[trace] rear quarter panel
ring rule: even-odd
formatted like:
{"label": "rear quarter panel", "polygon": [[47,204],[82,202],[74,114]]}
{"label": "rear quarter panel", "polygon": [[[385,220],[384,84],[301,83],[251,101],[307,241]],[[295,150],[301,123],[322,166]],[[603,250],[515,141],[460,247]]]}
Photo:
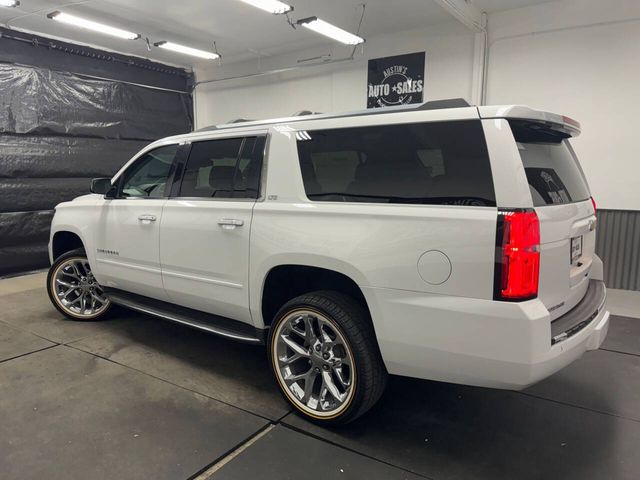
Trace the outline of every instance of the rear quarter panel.
{"label": "rear quarter panel", "polygon": [[[360,286],[489,299],[493,297],[493,271],[497,209],[492,207],[401,205],[341,202],[312,202],[306,197],[301,176],[294,130],[290,128],[274,127],[270,135],[265,201],[256,203],[252,223],[250,255],[251,303],[252,315],[257,326],[262,325],[261,308],[262,287],[265,277],[274,266],[285,264],[301,264],[331,269],[349,276]],[[451,275],[441,284],[429,284],[422,278],[418,268],[420,257],[429,250],[437,250],[445,254],[451,265]]]}

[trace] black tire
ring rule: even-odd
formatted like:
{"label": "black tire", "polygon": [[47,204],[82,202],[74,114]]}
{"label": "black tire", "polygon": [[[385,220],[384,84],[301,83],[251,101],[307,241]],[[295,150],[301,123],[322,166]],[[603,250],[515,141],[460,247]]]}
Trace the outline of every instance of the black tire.
{"label": "black tire", "polygon": [[112,304],[107,301],[106,306],[98,311],[94,314],[81,314],[75,313],[71,310],[63,305],[56,294],[54,285],[56,273],[61,266],[70,260],[74,259],[83,260],[88,263],[85,250],[81,248],[64,253],[55,260],[48,272],[46,284],[47,288],[47,292],[51,302],[58,311],[68,318],[75,321],[97,321],[105,319],[111,310]]}
{"label": "black tire", "polygon": [[[269,333],[268,346],[269,360],[276,380],[285,399],[300,414],[310,421],[322,425],[342,425],[353,421],[365,413],[379,400],[386,386],[387,372],[383,362],[368,313],[362,305],[349,296],[333,291],[316,291],[296,297],[285,304],[276,315]],[[353,391],[347,407],[336,415],[320,417],[304,410],[305,405],[299,405],[292,399],[294,395],[285,383],[283,376],[279,373],[276,332],[286,327],[282,323],[296,311],[310,311],[319,313],[340,331],[347,343],[352,355],[355,368]]]}

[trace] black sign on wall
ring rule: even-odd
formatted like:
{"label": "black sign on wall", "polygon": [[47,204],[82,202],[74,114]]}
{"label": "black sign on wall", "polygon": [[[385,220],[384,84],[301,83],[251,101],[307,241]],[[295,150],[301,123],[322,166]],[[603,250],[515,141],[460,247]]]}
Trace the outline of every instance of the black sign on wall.
{"label": "black sign on wall", "polygon": [[419,103],[423,102],[425,63],[425,52],[407,54],[368,60],[367,108],[374,108]]}

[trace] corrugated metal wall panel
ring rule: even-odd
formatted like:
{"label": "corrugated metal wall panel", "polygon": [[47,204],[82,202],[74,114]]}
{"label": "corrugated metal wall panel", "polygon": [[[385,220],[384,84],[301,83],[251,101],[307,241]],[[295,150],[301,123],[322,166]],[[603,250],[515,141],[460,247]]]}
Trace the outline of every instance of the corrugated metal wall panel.
{"label": "corrugated metal wall panel", "polygon": [[640,211],[607,210],[599,209],[597,213],[598,221],[596,244],[596,251],[604,263],[604,276],[606,285],[610,288],[614,288],[630,290],[640,290]]}

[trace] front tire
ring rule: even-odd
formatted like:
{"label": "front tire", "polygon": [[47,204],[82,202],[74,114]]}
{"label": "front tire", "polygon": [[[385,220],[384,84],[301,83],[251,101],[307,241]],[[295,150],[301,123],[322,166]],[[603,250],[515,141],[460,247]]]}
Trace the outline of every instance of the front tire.
{"label": "front tire", "polygon": [[95,281],[84,249],[78,249],[66,253],[57,258],[49,270],[47,278],[47,292],[51,301],[57,310],[70,319],[78,321],[95,321],[104,319],[111,307],[111,303],[104,293],[100,285]]}
{"label": "front tire", "polygon": [[367,312],[361,304],[342,293],[329,291],[319,291],[296,297],[284,305],[276,315],[269,336],[269,350],[270,363],[279,386],[286,400],[302,415],[313,422],[324,425],[336,425],[351,422],[363,414],[375,404],[384,391],[387,375]]}

